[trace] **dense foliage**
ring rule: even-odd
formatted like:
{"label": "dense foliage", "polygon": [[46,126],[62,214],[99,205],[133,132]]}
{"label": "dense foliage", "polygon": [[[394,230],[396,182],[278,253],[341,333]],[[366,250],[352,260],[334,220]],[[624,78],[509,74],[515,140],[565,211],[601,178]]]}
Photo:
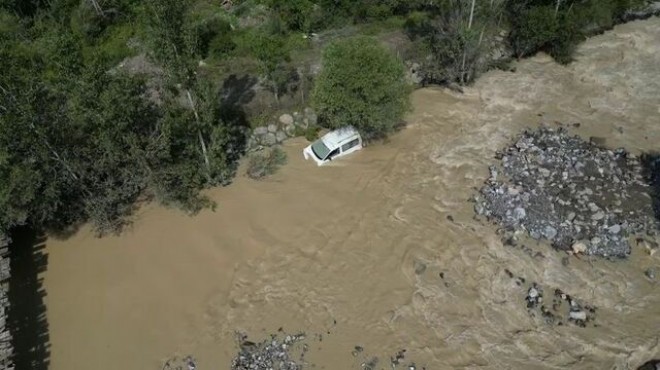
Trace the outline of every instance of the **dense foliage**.
{"label": "dense foliage", "polygon": [[507,17],[511,25],[510,42],[515,54],[519,57],[530,55],[540,50],[546,51],[560,63],[566,63],[571,61],[573,52],[578,43],[584,39],[588,33],[604,28],[610,27],[624,16],[625,12],[644,3],[642,0],[509,0],[506,5]]}
{"label": "dense foliage", "polygon": [[374,39],[366,37],[357,37],[333,43],[325,49],[323,57],[323,69],[317,79],[313,95],[313,100],[323,124],[331,128],[337,128],[349,125],[356,127],[366,139],[382,136],[393,131],[400,122],[409,106],[409,89],[405,81],[402,63]]}
{"label": "dense foliage", "polygon": [[[233,176],[244,139],[241,127],[220,118],[218,93],[215,88],[199,81],[194,70],[198,45],[194,28],[188,27],[186,3],[177,1],[152,1],[145,10],[155,15],[150,25],[156,60],[165,67],[167,78],[160,104],[150,99],[144,78],[117,70],[100,47],[89,50],[86,39],[90,34],[79,35],[73,27],[74,17],[88,2],[70,8],[68,13],[57,8],[70,5],[65,1],[49,3],[51,8],[35,9],[16,2],[14,12],[0,11],[3,20],[0,32],[0,140],[0,229],[5,230],[27,223],[60,229],[90,220],[100,232],[117,231],[124,225],[139,200],[152,198],[193,211],[208,203],[198,192],[206,186],[228,183]],[[182,96],[187,97],[190,104],[180,104]],[[65,15],[63,19],[52,18],[60,12]]]}

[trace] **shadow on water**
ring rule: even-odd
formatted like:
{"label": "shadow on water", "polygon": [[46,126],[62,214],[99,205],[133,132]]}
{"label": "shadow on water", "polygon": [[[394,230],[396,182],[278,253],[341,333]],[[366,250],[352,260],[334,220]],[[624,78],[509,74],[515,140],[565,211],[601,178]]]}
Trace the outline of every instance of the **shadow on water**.
{"label": "shadow on water", "polygon": [[12,334],[12,344],[14,348],[14,362],[17,369],[45,370],[49,368],[50,347],[49,332],[44,301],[45,293],[40,275],[46,270],[48,261],[47,255],[44,251],[45,247],[45,236],[25,228],[13,230],[10,249],[11,277],[9,281],[9,296],[10,306],[8,314],[8,327]]}
{"label": "shadow on water", "polygon": [[651,153],[642,154],[641,160],[644,176],[651,189],[650,193],[652,197],[653,207],[656,219],[660,220],[660,152],[653,152]]}

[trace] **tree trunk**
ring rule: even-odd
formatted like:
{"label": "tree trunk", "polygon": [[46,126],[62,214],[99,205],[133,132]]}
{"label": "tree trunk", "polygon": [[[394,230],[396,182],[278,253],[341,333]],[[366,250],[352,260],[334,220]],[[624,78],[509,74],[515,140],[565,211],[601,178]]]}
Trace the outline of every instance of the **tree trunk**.
{"label": "tree trunk", "polygon": [[103,16],[104,14],[102,9],[100,5],[97,0],[89,0],[92,5],[99,16]]}
{"label": "tree trunk", "polygon": [[208,158],[207,148],[201,131],[199,127],[200,121],[198,113],[194,102],[191,95],[190,90],[186,89],[186,94],[189,102],[193,111],[197,124],[198,124],[197,133],[201,148],[204,158],[205,165],[207,170],[207,179],[210,183],[211,180],[210,175],[211,171],[210,166],[210,162]]}
{"label": "tree trunk", "polygon": [[561,2],[561,0],[556,0],[555,14],[555,18],[557,16]]}
{"label": "tree trunk", "polygon": [[[461,84],[465,84],[466,69],[467,49],[468,45],[467,41],[464,48],[464,53],[462,62],[461,73]],[[476,0],[472,0],[471,8],[470,13],[468,25],[468,30],[470,30],[472,26],[474,14],[475,4]]]}
{"label": "tree trunk", "polygon": [[468,30],[471,29],[473,21],[474,12],[475,8],[475,4],[476,0],[472,0],[470,15],[469,20],[468,26]]}

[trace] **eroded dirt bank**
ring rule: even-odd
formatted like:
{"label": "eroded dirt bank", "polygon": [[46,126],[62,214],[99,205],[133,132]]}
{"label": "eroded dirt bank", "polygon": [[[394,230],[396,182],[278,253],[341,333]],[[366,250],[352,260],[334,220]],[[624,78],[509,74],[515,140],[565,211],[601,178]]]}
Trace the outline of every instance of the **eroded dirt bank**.
{"label": "eroded dirt bank", "polygon": [[[428,369],[476,368],[497,369],[609,368],[629,369],[659,354],[660,290],[642,271],[660,263],[659,257],[634,247],[630,259],[616,263],[588,258],[571,258],[566,267],[561,262],[566,255],[541,244],[518,248],[503,245],[492,226],[474,219],[473,204],[467,201],[484,181],[496,150],[505,146],[524,128],[557,122],[581,124],[569,130],[584,137],[603,137],[607,147],[624,147],[635,154],[660,148],[660,18],[624,24],[581,45],[575,63],[561,67],[542,55],[517,63],[515,73],[496,71],[486,74],[462,96],[438,88],[415,91],[409,127],[386,144],[374,146],[321,170],[301,160],[302,140],[287,142],[289,162],[278,174],[260,183],[241,177],[231,186],[211,192],[219,208],[190,219],[179,212],[153,207],[144,210],[132,229],[119,237],[96,239],[86,229],[66,240],[47,240],[48,263],[44,278],[53,370],[88,369],[160,369],[165,358],[175,353],[196,355],[200,369],[228,368],[236,352],[234,331],[242,330],[257,338],[284,328],[289,332],[326,333],[308,349],[307,360],[324,369],[357,369],[364,358],[350,355],[357,344],[370,355],[384,358],[405,347],[407,357]],[[550,287],[558,287],[598,308],[597,326],[550,326],[531,316],[524,304],[528,289],[507,273]]]}

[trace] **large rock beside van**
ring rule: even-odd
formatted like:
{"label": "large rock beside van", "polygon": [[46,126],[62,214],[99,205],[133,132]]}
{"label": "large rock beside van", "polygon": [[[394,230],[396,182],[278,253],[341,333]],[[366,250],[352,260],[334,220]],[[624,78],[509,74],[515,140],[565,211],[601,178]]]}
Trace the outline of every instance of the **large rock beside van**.
{"label": "large rock beside van", "polygon": [[275,134],[277,143],[280,143],[284,141],[288,138],[287,134],[283,131],[277,131],[276,136]]}

